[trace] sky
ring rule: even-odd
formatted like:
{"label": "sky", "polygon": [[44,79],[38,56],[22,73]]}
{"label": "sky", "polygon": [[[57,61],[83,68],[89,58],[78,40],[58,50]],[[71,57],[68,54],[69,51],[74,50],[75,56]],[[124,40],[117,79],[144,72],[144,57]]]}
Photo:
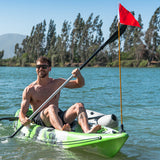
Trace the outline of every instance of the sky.
{"label": "sky", "polygon": [[41,22],[45,19],[48,27],[49,22],[51,19],[55,21],[57,34],[60,34],[64,20],[70,21],[72,25],[79,12],[82,18],[86,20],[92,12],[94,18],[99,15],[103,22],[102,30],[105,38],[109,35],[109,28],[111,25],[115,16],[118,15],[118,6],[120,2],[127,10],[135,12],[135,18],[138,19],[138,15],[141,14],[144,26],[143,32],[147,30],[150,20],[155,11],[160,5],[160,0],[0,0],[0,35],[11,33],[16,33],[26,35],[30,35],[32,27]]}

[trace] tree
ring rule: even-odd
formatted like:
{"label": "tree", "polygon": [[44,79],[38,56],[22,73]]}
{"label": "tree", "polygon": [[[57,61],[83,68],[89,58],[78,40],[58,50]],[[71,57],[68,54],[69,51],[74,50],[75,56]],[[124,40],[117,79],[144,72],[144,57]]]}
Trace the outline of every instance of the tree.
{"label": "tree", "polygon": [[84,26],[85,22],[84,23],[83,17],[82,19],[80,13],[78,13],[77,17],[73,24],[73,28],[71,33],[70,44],[70,63],[76,62],[80,62],[80,57],[79,50],[81,45],[80,44],[80,40],[82,36]]}
{"label": "tree", "polygon": [[0,51],[0,60],[3,58],[4,54],[4,50]]}
{"label": "tree", "polygon": [[89,52],[88,48],[89,49],[91,45],[93,40],[92,33],[92,24],[93,26],[92,21],[93,17],[93,13],[91,13],[89,17],[85,23],[84,22],[84,27],[82,31],[82,37],[81,35],[80,40],[78,46],[78,50],[81,58],[81,62],[84,63],[89,56]]}
{"label": "tree", "polygon": [[[111,61],[114,61],[116,58],[118,54],[118,40],[114,41],[113,43],[109,44],[109,53],[111,56]],[[118,19],[116,15],[115,17],[112,24],[111,25],[109,31],[110,29],[110,36],[114,34],[113,33],[117,30],[117,25]]]}
{"label": "tree", "polygon": [[57,56],[58,58],[57,47],[57,41],[59,40],[57,40],[59,36],[57,37],[54,36],[56,35],[53,35],[51,41],[51,45],[49,50],[47,54],[48,58],[50,58],[52,62],[52,66],[53,66],[57,65],[55,64],[58,63]]}
{"label": "tree", "polygon": [[[88,34],[89,44],[88,49],[87,51],[88,55],[87,59],[92,55],[95,50],[97,50],[98,47],[99,49],[99,47],[104,40],[102,29],[103,22],[102,21],[101,19],[100,21],[100,17],[99,15],[95,17],[91,23],[89,30],[89,36]],[[96,62],[96,65],[99,60],[101,62],[99,63],[104,63],[106,59],[105,56],[107,56],[103,53],[107,53],[102,51],[92,60],[92,64],[95,64]]]}
{"label": "tree", "polygon": [[146,32],[145,35],[145,42],[150,55],[150,61],[153,60],[155,60],[155,56],[158,48],[160,44],[160,32],[159,34],[160,28],[160,6],[159,9],[158,7],[151,18],[150,22],[149,23],[149,27]]}
{"label": "tree", "polygon": [[19,58],[21,53],[20,52],[20,48],[18,43],[16,43],[15,48],[14,54],[15,53],[17,58]]}
{"label": "tree", "polygon": [[65,61],[69,61],[69,38],[70,34],[71,26],[70,22],[69,22],[65,20],[63,23],[61,34],[61,46],[60,46],[62,51],[61,54],[61,62],[63,66],[65,62]]}
{"label": "tree", "polygon": [[136,58],[136,60],[140,60],[140,58],[144,57],[140,55],[142,54],[140,53],[144,52],[146,52],[142,50],[145,49],[143,42],[143,35],[144,35],[142,31],[143,27],[141,15],[139,13],[138,19],[139,25],[140,23],[141,28],[137,27],[135,27],[134,31],[133,35],[134,34],[133,44],[134,50],[134,54]]}
{"label": "tree", "polygon": [[46,51],[46,54],[48,54],[48,50],[49,52],[51,45],[52,47],[52,48],[55,46],[56,42],[56,24],[54,24],[54,20],[51,19],[49,25],[49,27],[47,35]]}
{"label": "tree", "polygon": [[45,39],[45,30],[46,22],[44,19],[43,23],[37,24],[36,26],[36,30],[35,30],[33,38],[34,38],[34,42],[33,40],[35,46],[34,55],[35,53],[34,60],[35,60],[39,57],[44,55],[45,53],[45,49],[44,51],[45,45],[44,47]]}
{"label": "tree", "polygon": [[15,51],[14,52],[16,56],[18,61],[19,61],[20,67],[22,64],[22,59],[21,61],[22,55],[22,49],[17,42],[15,46]]}
{"label": "tree", "polygon": [[27,55],[28,56],[28,60],[31,59],[35,62],[38,57],[44,55],[45,53],[45,32],[46,22],[44,19],[44,21],[36,25],[36,27],[33,26],[30,36],[27,36],[26,39],[23,40],[22,44],[23,50],[22,48],[23,54],[28,54],[26,55],[25,56],[25,60]]}
{"label": "tree", "polygon": [[101,19],[100,21],[99,18],[101,16],[96,16],[93,20],[93,14],[92,12],[86,21],[86,23],[83,19],[79,19],[77,27],[78,28],[77,32],[78,30],[77,35],[78,35],[76,41],[77,42],[76,45],[78,56],[76,56],[80,58],[80,62],[84,63],[90,56],[99,46],[103,41],[104,40],[103,35],[101,28],[103,23]]}

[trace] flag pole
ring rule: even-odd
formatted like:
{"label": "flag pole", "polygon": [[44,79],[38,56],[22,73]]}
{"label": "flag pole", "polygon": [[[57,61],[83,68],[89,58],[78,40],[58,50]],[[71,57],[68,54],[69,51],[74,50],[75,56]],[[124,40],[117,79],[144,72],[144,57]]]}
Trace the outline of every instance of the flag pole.
{"label": "flag pole", "polygon": [[120,24],[134,26],[140,27],[141,28],[140,24],[139,23],[134,17],[131,12],[130,12],[120,4],[119,5],[118,23],[118,35],[119,51],[119,70],[120,86],[120,102],[121,118],[121,131],[119,132],[125,132],[123,128],[123,124],[122,109],[122,94],[121,79],[121,64],[120,49]]}
{"label": "flag pole", "polygon": [[122,109],[122,91],[121,78],[121,63],[120,50],[120,22],[118,22],[118,39],[119,53],[119,72],[120,86],[120,103],[121,117],[121,131],[119,132],[125,132],[123,126],[123,122]]}

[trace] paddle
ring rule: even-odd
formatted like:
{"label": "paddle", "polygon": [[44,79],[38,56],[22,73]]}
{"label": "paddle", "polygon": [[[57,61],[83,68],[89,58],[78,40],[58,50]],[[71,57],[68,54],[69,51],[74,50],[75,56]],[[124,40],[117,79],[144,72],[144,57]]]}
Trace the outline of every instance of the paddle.
{"label": "paddle", "polygon": [[[58,93],[59,93],[62,88],[64,88],[64,87],[73,77],[73,75],[72,75],[56,90],[39,108],[28,118],[31,120],[38,114],[40,110],[42,110],[45,105]],[[87,62],[83,62],[85,63],[81,65],[79,69],[80,69],[80,70],[84,68],[88,62],[100,52],[106,45],[111,43],[117,39],[118,37],[118,29],[102,46],[99,47],[101,48],[98,48],[88,60],[85,61]],[[13,138],[24,126],[25,125],[21,125],[11,136],[5,137],[1,137],[0,140],[4,140],[8,138]],[[124,25],[122,25],[120,29],[120,34],[122,35],[126,29],[128,27]]]}
{"label": "paddle", "polygon": [[1,119],[0,117],[0,121],[3,120],[15,121],[19,119],[19,117],[2,117]]}

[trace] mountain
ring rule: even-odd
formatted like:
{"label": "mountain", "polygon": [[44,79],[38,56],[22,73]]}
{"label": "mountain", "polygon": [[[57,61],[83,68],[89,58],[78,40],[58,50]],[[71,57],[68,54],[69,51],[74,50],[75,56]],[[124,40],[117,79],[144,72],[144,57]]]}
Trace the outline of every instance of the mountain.
{"label": "mountain", "polygon": [[15,55],[14,52],[15,48],[15,44],[17,43],[21,44],[23,40],[23,38],[24,40],[26,36],[25,35],[10,33],[8,34],[0,35],[0,51],[4,50],[4,54],[3,59],[10,58],[11,58]]}

